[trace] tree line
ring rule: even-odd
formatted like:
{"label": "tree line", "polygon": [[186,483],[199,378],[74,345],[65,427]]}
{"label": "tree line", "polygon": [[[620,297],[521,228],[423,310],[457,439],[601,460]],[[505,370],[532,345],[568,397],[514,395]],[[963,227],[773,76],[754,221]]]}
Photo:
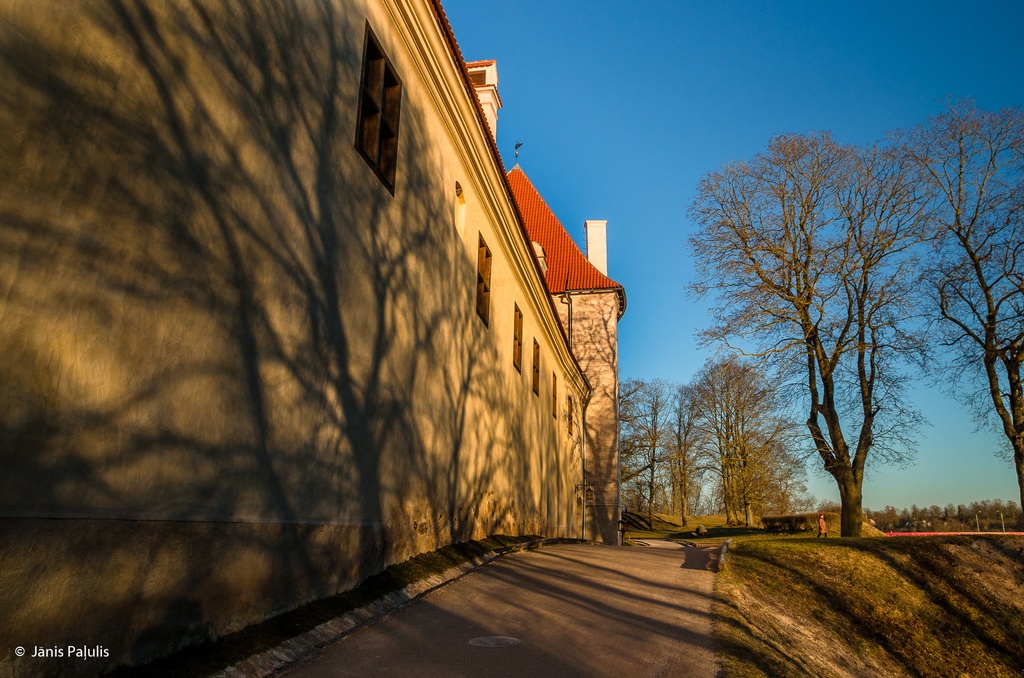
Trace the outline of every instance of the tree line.
{"label": "tree line", "polygon": [[755,364],[735,357],[709,361],[689,384],[674,384],[661,380],[627,380],[620,385],[620,450],[624,508],[651,517],[657,512],[681,516],[685,525],[687,516],[725,512],[729,524],[752,526],[762,514],[809,510],[812,501],[806,494],[803,464],[797,453],[796,424],[785,415],[779,392]]}
{"label": "tree line", "polygon": [[1005,435],[1024,505],[1024,389],[1020,371],[1024,358],[1024,113],[1019,107],[988,113],[968,101],[951,103],[944,113],[912,129],[893,132],[884,142],[863,146],[838,143],[829,133],[782,135],[750,160],[730,163],[703,177],[689,213],[698,227],[690,239],[699,273],[691,291],[714,302],[712,325],[701,334],[702,341],[754,357],[774,382],[792,385],[803,410],[802,427],[825,471],[835,479],[841,499],[841,535],[859,536],[863,519],[862,492],[867,462],[900,462],[912,454],[920,415],[907,397],[907,385],[927,370],[973,409],[981,425],[993,425]]}
{"label": "tree line", "polygon": [[1001,500],[985,500],[965,504],[923,507],[913,505],[909,508],[897,509],[891,506],[875,511],[869,509],[865,511],[865,517],[874,522],[875,527],[885,532],[908,531],[956,532],[963,531],[981,531],[990,532],[1013,531],[1021,526],[1022,516],[1019,506],[1013,501],[1005,502]]}

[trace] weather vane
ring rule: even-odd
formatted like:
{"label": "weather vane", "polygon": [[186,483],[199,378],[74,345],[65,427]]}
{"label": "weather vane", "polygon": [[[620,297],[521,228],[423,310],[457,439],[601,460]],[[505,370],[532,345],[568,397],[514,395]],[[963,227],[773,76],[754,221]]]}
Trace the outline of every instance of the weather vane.
{"label": "weather vane", "polygon": [[516,141],[515,148],[515,154],[516,162],[518,162],[519,152],[519,148],[523,146],[524,144],[517,139]]}

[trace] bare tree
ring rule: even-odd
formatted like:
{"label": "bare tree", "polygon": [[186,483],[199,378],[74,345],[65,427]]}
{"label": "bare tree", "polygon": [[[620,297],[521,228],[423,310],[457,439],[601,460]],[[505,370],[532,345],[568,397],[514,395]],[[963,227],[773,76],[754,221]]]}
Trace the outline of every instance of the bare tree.
{"label": "bare tree", "polygon": [[1023,506],[1024,502],[1024,395],[1020,371],[1024,360],[1024,112],[1019,107],[994,113],[979,110],[971,101],[955,103],[943,114],[904,135],[905,146],[923,170],[925,180],[935,195],[937,232],[935,256],[926,274],[946,346],[952,349],[955,390],[974,408],[980,423],[996,417],[1011,449]]}
{"label": "bare tree", "polygon": [[620,388],[620,454],[623,484],[631,484],[638,490],[646,505],[649,522],[653,520],[654,507],[663,493],[662,473],[665,461],[669,429],[667,417],[669,413],[668,384],[661,380],[646,381],[631,379],[623,382]]}
{"label": "bare tree", "polygon": [[670,474],[672,505],[671,513],[680,515],[682,524],[687,525],[687,516],[691,506],[691,498],[700,482],[700,473],[695,456],[699,433],[696,423],[696,403],[692,387],[685,385],[675,385],[671,397],[671,407],[668,438],[669,444],[667,459]]}
{"label": "bare tree", "polygon": [[715,471],[720,477],[727,520],[731,524],[754,525],[754,511],[761,513],[770,498],[777,505],[779,495],[786,491],[791,474],[798,465],[786,449],[792,426],[780,413],[775,391],[756,367],[733,358],[709,362],[699,372],[693,387],[693,412],[696,430],[702,433],[701,439],[704,456],[712,460]]}
{"label": "bare tree", "polygon": [[705,341],[744,342],[745,353],[769,359],[783,375],[803,380],[807,409],[806,427],[826,470],[836,480],[842,501],[842,536],[860,536],[862,521],[862,489],[865,465],[872,448],[891,461],[903,459],[917,417],[901,398],[903,380],[899,360],[919,357],[924,344],[906,325],[914,315],[912,247],[923,240],[926,220],[905,157],[880,148],[858,149],[836,143],[828,134],[779,136],[749,162],[730,164],[703,178],[690,213],[702,229],[691,237],[700,275],[693,289],[701,297],[715,293],[718,302],[714,326],[704,334]]}
{"label": "bare tree", "polygon": [[636,486],[636,480],[644,470],[646,457],[643,453],[643,446],[639,436],[634,435],[634,422],[639,416],[638,411],[640,407],[639,393],[644,383],[641,379],[627,379],[620,382],[619,393],[620,439],[620,479],[622,496],[621,500],[627,511],[640,512],[646,507],[641,493]]}
{"label": "bare tree", "polygon": [[733,371],[728,369],[728,364],[709,361],[695,378],[693,399],[695,419],[702,442],[699,452],[703,467],[717,475],[722,505],[729,525],[739,524],[736,453],[738,432],[737,420],[740,415],[735,400],[739,394],[733,383]]}

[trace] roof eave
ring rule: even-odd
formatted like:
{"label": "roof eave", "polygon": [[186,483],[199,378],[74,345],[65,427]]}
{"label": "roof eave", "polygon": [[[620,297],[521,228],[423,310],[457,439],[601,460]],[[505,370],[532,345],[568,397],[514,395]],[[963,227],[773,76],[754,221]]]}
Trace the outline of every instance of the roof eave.
{"label": "roof eave", "polygon": [[[491,132],[475,89],[472,83],[467,65],[440,0],[429,0],[434,16],[447,44],[451,56],[460,74],[463,86],[473,104],[477,119],[502,182],[506,198],[514,214],[520,231],[539,280],[546,286],[545,274],[530,245],[531,240],[521,211],[516,201],[495,137]],[[548,294],[549,307],[554,319],[554,324],[562,335],[569,357],[588,388],[593,388],[586,378],[578,359],[572,351],[567,332],[561,324],[555,302]]]}

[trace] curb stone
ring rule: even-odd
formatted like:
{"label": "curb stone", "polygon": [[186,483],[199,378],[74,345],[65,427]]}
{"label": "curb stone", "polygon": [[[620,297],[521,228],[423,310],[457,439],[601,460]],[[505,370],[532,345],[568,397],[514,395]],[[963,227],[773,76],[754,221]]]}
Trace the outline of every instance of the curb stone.
{"label": "curb stone", "polygon": [[531,541],[500,548],[448,569],[442,573],[411,583],[402,589],[387,594],[366,606],[352,610],[294,638],[285,641],[275,647],[211,674],[210,678],[265,678],[311,655],[317,650],[360,628],[378,620],[427,593],[451,582],[503,555],[519,551],[536,549],[546,544],[565,542],[560,538],[549,538]]}

